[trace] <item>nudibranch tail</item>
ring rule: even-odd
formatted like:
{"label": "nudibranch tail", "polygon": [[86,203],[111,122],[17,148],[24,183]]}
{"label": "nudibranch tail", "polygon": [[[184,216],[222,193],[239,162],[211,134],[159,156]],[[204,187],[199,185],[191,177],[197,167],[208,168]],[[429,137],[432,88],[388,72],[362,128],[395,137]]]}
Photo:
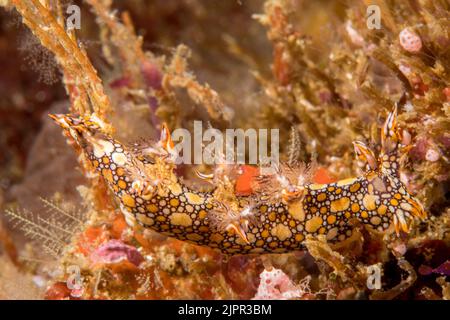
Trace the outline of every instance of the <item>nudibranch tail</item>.
{"label": "nudibranch tail", "polygon": [[304,166],[297,169],[282,165],[275,175],[261,179],[266,186],[255,194],[248,196],[237,196],[235,192],[225,193],[233,186],[226,170],[219,170],[223,176],[202,175],[214,183],[216,188],[210,192],[201,192],[188,188],[174,173],[174,145],[167,126],[163,126],[160,141],[149,147],[128,147],[113,138],[102,130],[102,125],[92,118],[81,118],[68,115],[55,115],[51,116],[76,142],[97,172],[104,178],[120,202],[122,210],[129,224],[142,226],[181,240],[218,249],[227,254],[278,253],[302,249],[306,235],[323,235],[331,242],[342,241],[352,236],[351,220],[356,218],[368,227],[381,232],[385,231],[393,225],[396,232],[409,232],[414,217],[425,218],[426,214],[419,201],[409,194],[399,178],[399,156],[403,140],[397,128],[397,107],[388,116],[382,130],[382,150],[379,158],[364,144],[358,141],[354,144],[356,153],[359,159],[367,162],[367,171],[361,176],[327,184],[315,184],[310,181],[308,169]]}

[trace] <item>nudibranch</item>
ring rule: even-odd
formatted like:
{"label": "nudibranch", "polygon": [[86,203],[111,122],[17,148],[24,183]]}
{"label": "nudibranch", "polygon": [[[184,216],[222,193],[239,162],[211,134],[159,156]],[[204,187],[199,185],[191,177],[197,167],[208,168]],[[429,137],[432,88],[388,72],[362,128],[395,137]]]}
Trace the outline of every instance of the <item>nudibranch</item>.
{"label": "nudibranch", "polygon": [[279,197],[262,193],[251,196],[237,196],[233,193],[224,193],[224,185],[233,185],[227,175],[219,177],[220,186],[209,192],[200,192],[186,186],[174,173],[174,146],[168,129],[164,124],[160,141],[149,145],[134,144],[125,145],[104,132],[104,124],[94,116],[78,117],[67,115],[50,115],[60,125],[96,170],[107,182],[118,201],[128,224],[141,228],[149,228],[165,235],[184,241],[217,249],[227,254],[280,253],[302,249],[306,235],[324,235],[329,242],[335,243],[344,241],[352,235],[352,218],[379,232],[394,231],[408,233],[414,217],[424,219],[426,214],[420,202],[408,193],[399,176],[401,157],[407,148],[403,134],[397,127],[397,106],[387,117],[381,132],[381,150],[378,157],[362,142],[354,142],[355,154],[367,164],[364,175],[327,184],[308,183],[299,179],[289,179],[279,172],[275,174],[280,186]]}

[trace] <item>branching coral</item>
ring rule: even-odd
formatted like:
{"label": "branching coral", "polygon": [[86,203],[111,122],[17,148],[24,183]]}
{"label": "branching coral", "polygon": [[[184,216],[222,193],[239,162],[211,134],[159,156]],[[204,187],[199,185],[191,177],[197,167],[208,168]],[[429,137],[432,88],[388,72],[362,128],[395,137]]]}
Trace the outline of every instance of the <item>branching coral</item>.
{"label": "branching coral", "polygon": [[51,1],[39,1],[31,0],[29,1],[12,1],[12,3],[22,16],[23,21],[38,38],[45,47],[55,54],[57,61],[63,70],[66,88],[72,100],[72,111],[82,114],[92,112],[96,112],[101,119],[110,111],[109,98],[105,95],[101,81],[96,71],[90,62],[85,52],[76,41],[74,32],[66,32],[64,24],[65,19],[62,14],[61,7],[56,1],[57,6],[51,7]]}

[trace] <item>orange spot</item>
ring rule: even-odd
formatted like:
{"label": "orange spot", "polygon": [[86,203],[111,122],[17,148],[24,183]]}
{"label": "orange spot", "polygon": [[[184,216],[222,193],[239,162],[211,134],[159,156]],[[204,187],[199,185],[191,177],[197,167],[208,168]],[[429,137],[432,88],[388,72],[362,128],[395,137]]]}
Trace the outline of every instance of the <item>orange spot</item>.
{"label": "orange spot", "polygon": [[119,239],[121,236],[124,230],[126,229],[127,225],[123,215],[122,214],[118,214],[120,215],[117,215],[112,224],[111,229],[110,231],[113,238]]}
{"label": "orange spot", "polygon": [[268,217],[270,221],[274,221],[276,220],[276,216],[275,211],[274,213],[273,211],[269,213]]}
{"label": "orange spot", "polygon": [[390,202],[393,206],[398,206],[398,201],[395,199],[391,199]]}
{"label": "orange spot", "polygon": [[171,202],[169,202],[171,206],[176,207],[179,205],[179,200],[176,198],[174,198],[169,201]]}
{"label": "orange spot", "polygon": [[351,206],[351,210],[355,213],[359,211],[360,209],[360,207],[358,203],[353,203]]}
{"label": "orange spot", "polygon": [[321,193],[317,196],[316,200],[317,198],[317,201],[321,201],[319,202],[325,201],[327,196],[326,197],[326,193]]}
{"label": "orange spot", "polygon": [[135,207],[135,202],[134,198],[127,194],[124,194],[122,197],[122,201],[124,204],[125,205],[129,207]]}
{"label": "orange spot", "polygon": [[254,190],[253,190],[252,186],[254,183],[256,178],[259,174],[259,168],[252,166],[246,165],[240,166],[240,170],[242,170],[242,174],[237,177],[235,185],[235,191],[237,195],[243,196],[247,196],[253,194]]}
{"label": "orange spot", "polygon": [[204,210],[200,210],[199,213],[199,219],[203,219],[207,216],[207,212]]}
{"label": "orange spot", "polygon": [[305,228],[307,232],[312,233],[318,230],[322,224],[323,221],[321,217],[316,216],[307,221],[305,225]]}
{"label": "orange spot", "polygon": [[265,230],[261,232],[261,237],[266,238],[269,236],[269,231],[267,230]]}
{"label": "orange spot", "polygon": [[338,199],[331,202],[330,208],[332,212],[334,212],[343,211],[348,209],[350,203],[350,199],[348,197],[344,197],[339,199]]}
{"label": "orange spot", "polygon": [[150,204],[146,206],[147,210],[153,213],[156,213],[158,211],[158,207],[154,204]]}
{"label": "orange spot", "polygon": [[166,218],[163,216],[157,216],[156,219],[157,221],[162,222],[166,221]]}
{"label": "orange spot", "polygon": [[125,172],[125,171],[122,167],[118,167],[120,168],[117,168],[116,173],[118,176],[123,176]]}
{"label": "orange spot", "polygon": [[313,180],[315,183],[322,184],[327,184],[332,183],[337,181],[328,171],[328,170],[322,167],[319,167],[316,171],[314,175]]}
{"label": "orange spot", "polygon": [[383,215],[386,213],[387,209],[386,205],[381,205],[377,210],[378,214]]}
{"label": "orange spot", "polygon": [[98,247],[98,245],[106,241],[108,238],[104,228],[100,227],[88,227],[83,233],[79,239],[76,247],[78,251],[84,255],[89,255],[92,249]]}
{"label": "orange spot", "polygon": [[102,174],[104,178],[108,181],[112,183],[113,182],[113,178],[112,173],[110,169],[102,169]]}
{"label": "orange spot", "polygon": [[149,249],[153,247],[154,245],[149,238],[138,232],[137,231],[134,235],[134,237],[140,245],[144,247],[145,248]]}
{"label": "orange spot", "polygon": [[349,188],[350,192],[355,193],[353,192],[357,192],[360,188],[361,187],[360,183],[355,183],[357,184],[354,184]]}
{"label": "orange spot", "polygon": [[335,215],[331,215],[327,217],[327,220],[328,224],[334,224],[336,221],[336,217]]}
{"label": "orange spot", "polygon": [[119,180],[118,182],[118,186],[122,189],[126,189],[127,185],[125,181],[123,180]]}
{"label": "orange spot", "polygon": [[224,239],[224,238],[221,234],[217,233],[215,233],[210,236],[210,240],[213,242],[218,243],[222,242]]}

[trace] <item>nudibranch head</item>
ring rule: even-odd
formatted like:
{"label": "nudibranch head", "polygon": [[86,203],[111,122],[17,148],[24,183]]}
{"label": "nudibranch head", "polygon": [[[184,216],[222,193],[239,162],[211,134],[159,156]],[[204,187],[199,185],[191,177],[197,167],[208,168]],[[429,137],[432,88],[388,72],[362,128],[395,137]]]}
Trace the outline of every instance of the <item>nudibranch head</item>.
{"label": "nudibranch head", "polygon": [[96,140],[107,139],[105,133],[107,130],[107,125],[103,121],[93,114],[89,116],[84,116],[84,117],[67,114],[48,114],[57,124],[63,128],[66,135],[74,140],[80,147],[84,148],[88,145],[92,145]]}
{"label": "nudibranch head", "polygon": [[[119,154],[120,158],[126,159],[123,148],[115,146],[113,138],[107,134],[107,125],[100,119],[94,115],[87,116],[83,117],[71,115],[53,114],[55,115],[49,115],[55,122],[63,128],[65,133],[68,137],[72,138],[76,145],[81,148],[92,162],[102,162],[105,156],[110,157],[117,148],[119,148],[119,152],[114,153],[114,155]],[[126,162],[125,160],[121,162]]]}
{"label": "nudibranch head", "polygon": [[377,158],[374,152],[362,142],[356,140],[353,144],[357,158],[367,164],[367,169],[365,176],[368,182],[368,199],[377,199],[381,197],[382,206],[378,207],[379,213],[384,215],[384,208],[387,208],[393,217],[393,225],[397,235],[402,231],[408,234],[411,223],[415,217],[422,219],[426,218],[427,214],[419,201],[408,193],[406,186],[401,182],[399,172],[401,164],[401,159],[409,149],[410,137],[408,132],[400,130],[397,125],[397,104],[387,117],[381,131],[381,152]]}
{"label": "nudibranch head", "polygon": [[69,114],[49,114],[50,117],[65,130],[75,130],[79,132],[79,133],[89,131],[92,133],[101,131],[105,131],[106,125],[103,121],[94,114],[87,116],[83,117]]}

